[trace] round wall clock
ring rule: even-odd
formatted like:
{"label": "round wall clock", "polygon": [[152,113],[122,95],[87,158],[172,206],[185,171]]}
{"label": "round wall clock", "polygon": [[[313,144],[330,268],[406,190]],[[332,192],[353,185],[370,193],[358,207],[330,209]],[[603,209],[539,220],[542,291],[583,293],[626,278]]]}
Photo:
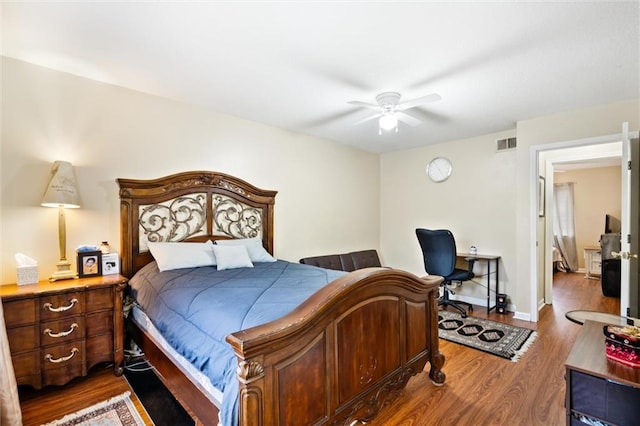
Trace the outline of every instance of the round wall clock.
{"label": "round wall clock", "polygon": [[436,157],[431,160],[428,164],[426,168],[426,172],[429,178],[434,182],[443,182],[449,178],[452,172],[452,164],[450,160],[444,157]]}

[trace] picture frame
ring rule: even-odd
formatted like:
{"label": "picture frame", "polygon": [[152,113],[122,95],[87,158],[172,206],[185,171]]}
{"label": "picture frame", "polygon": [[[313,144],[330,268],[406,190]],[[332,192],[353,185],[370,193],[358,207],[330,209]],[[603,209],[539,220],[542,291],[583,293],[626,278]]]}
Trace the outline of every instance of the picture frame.
{"label": "picture frame", "polygon": [[77,267],[78,275],[80,278],[96,276],[102,276],[102,251],[88,251],[86,252],[77,252]]}
{"label": "picture frame", "polygon": [[538,217],[545,217],[545,178],[539,175],[538,184],[537,198],[538,208],[537,206],[538,212]]}

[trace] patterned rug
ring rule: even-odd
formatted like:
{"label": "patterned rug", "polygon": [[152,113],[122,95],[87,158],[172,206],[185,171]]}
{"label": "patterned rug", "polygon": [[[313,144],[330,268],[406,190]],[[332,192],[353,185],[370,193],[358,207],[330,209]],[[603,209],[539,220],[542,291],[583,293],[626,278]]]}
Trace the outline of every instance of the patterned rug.
{"label": "patterned rug", "polygon": [[144,422],[137,411],[130,398],[130,391],[105,401],[91,406],[72,414],[67,415],[63,418],[42,426],[69,426],[73,425],[92,426],[144,426]]}
{"label": "patterned rug", "polygon": [[534,341],[537,336],[537,331],[475,317],[461,318],[460,314],[442,310],[439,313],[439,337],[443,339],[499,356],[517,362]]}

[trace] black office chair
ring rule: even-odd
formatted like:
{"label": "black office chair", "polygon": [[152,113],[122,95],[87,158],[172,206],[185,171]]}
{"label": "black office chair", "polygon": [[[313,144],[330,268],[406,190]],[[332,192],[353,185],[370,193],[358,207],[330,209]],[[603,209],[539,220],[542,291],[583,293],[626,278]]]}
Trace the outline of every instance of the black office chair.
{"label": "black office chair", "polygon": [[468,261],[469,268],[467,270],[455,268],[456,262],[456,245],[454,235],[448,230],[431,230],[418,228],[415,233],[423,253],[425,270],[430,275],[438,275],[444,277],[442,285],[443,289],[443,293],[438,302],[438,304],[445,307],[451,306],[458,310],[463,318],[467,317],[467,312],[462,306],[466,306],[469,311],[473,311],[473,306],[467,302],[450,300],[449,294],[455,294],[449,287],[454,281],[460,284],[464,281],[470,280],[474,277],[473,268],[473,260]]}

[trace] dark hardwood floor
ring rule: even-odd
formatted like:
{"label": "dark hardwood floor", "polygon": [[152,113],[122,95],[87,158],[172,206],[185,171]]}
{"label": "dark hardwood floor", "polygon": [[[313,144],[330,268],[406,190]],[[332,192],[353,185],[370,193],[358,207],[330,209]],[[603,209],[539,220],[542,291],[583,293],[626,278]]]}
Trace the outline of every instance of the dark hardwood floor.
{"label": "dark hardwood floor", "polygon": [[[375,420],[369,424],[374,426],[391,425],[417,426],[424,425],[565,425],[564,402],[564,363],[581,326],[566,319],[564,315],[568,310],[583,309],[619,314],[619,299],[603,297],[599,280],[585,279],[583,274],[557,273],[554,280],[554,305],[542,308],[538,324],[513,319],[512,315],[486,314],[486,308],[477,306],[474,315],[538,330],[538,338],[526,354],[517,363],[440,339],[441,350],[447,359],[443,370],[447,375],[446,383],[440,387],[433,385],[425,373],[411,379],[396,403],[383,409]],[[101,369],[91,373],[87,378],[74,380],[71,384],[58,388],[49,388],[39,392],[21,392],[24,426],[41,424],[123,392],[129,388],[124,377],[115,377],[110,369]],[[143,414],[143,418],[152,424],[135,397],[134,402]]]}
{"label": "dark hardwood floor", "polygon": [[538,336],[535,342],[517,363],[446,341],[440,340],[440,346],[446,360],[443,370],[447,375],[446,383],[441,387],[433,386],[427,374],[421,374],[411,379],[401,396],[403,402],[385,410],[369,425],[412,425],[542,425],[546,426],[566,424],[564,405],[565,388],[564,373],[564,364],[581,326],[566,319],[564,315],[567,311],[581,309],[613,313],[619,313],[619,299],[603,297],[599,280],[585,279],[584,274],[570,273],[557,273],[554,278],[553,296],[555,304],[546,306],[541,310],[538,324],[515,320],[510,315],[486,314],[486,309],[476,308],[473,315],[537,330]]}
{"label": "dark hardwood floor", "polygon": [[64,416],[131,390],[131,398],[137,410],[140,414],[146,425],[154,425],[138,399],[132,391],[124,376],[118,377],[114,375],[113,367],[106,367],[96,366],[87,377],[74,379],[63,387],[50,386],[36,392],[29,387],[19,387],[23,426],[34,426],[53,421]]}

